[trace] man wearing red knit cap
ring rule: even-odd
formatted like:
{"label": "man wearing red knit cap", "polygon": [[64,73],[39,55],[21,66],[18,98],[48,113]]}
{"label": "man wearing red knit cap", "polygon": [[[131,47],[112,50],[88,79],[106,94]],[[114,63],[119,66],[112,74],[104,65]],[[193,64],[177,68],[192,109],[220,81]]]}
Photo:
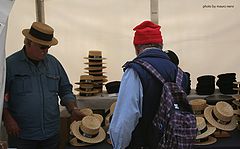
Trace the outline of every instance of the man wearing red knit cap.
{"label": "man wearing red knit cap", "polygon": [[[133,61],[127,62],[124,66],[124,73],[122,78],[117,101],[111,122],[109,130],[110,132],[110,136],[114,149],[126,149],[124,148],[133,149],[157,149],[157,140],[159,137],[159,133],[155,131],[152,122],[154,116],[158,108],[162,91],[163,84],[155,78],[146,70],[138,64],[134,62],[135,60],[140,59],[149,63],[159,72],[166,81],[166,82],[175,81],[176,74],[178,69],[176,65],[172,63],[170,59],[165,52],[162,51],[163,43],[162,35],[160,30],[160,26],[150,21],[144,21],[133,29],[135,32],[133,43],[137,57],[133,59]],[[184,75],[182,83],[183,88],[186,89],[187,87],[187,77],[188,76]]]}

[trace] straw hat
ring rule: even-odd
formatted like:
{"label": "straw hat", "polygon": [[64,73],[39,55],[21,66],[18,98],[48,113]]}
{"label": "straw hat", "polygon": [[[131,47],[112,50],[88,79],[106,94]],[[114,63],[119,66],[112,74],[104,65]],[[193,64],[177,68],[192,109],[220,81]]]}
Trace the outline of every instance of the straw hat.
{"label": "straw hat", "polygon": [[100,121],[97,117],[93,116],[86,116],[81,120],[83,121],[74,121],[71,125],[71,130],[74,136],[78,139],[84,142],[93,144],[101,142],[105,139],[106,135],[105,131],[104,130],[101,126],[101,122]]}
{"label": "straw hat", "polygon": [[110,107],[110,111],[108,115],[107,113],[107,116],[105,118],[105,125],[107,128],[110,124],[111,118],[113,114],[116,104],[116,102],[112,103],[112,105]]}
{"label": "straw hat", "polygon": [[210,106],[204,109],[204,115],[207,121],[212,125],[221,130],[230,131],[235,129],[237,125],[236,116],[234,116],[234,112],[232,106],[226,102],[222,101],[218,102],[217,103],[215,106]]}
{"label": "straw hat", "polygon": [[58,40],[54,37],[54,29],[48,25],[40,22],[33,22],[30,29],[24,29],[22,30],[22,34],[28,39],[34,42],[38,43],[42,45],[46,45],[51,46],[56,45],[58,44]]}
{"label": "straw hat", "polygon": [[198,134],[196,138],[196,139],[200,139],[205,138],[211,135],[212,134],[216,131],[216,127],[211,126],[206,124],[206,122],[204,118],[202,117],[196,117],[197,122]]}
{"label": "straw hat", "polygon": [[88,57],[84,57],[84,59],[95,60],[100,60],[107,59],[102,57],[102,52],[98,50],[92,50],[94,51],[89,51],[89,53]]}
{"label": "straw hat", "polygon": [[80,75],[80,80],[81,81],[74,83],[79,85],[84,84],[92,84],[94,80],[94,76],[92,75]]}
{"label": "straw hat", "polygon": [[217,139],[215,137],[209,136],[208,137],[200,140],[195,140],[195,141],[194,145],[208,145],[213,144],[217,142]]}
{"label": "straw hat", "polygon": [[206,100],[202,99],[194,99],[190,101],[189,102],[190,106],[191,105],[193,112],[196,116],[203,116],[204,112],[204,110],[207,106],[207,104]]}

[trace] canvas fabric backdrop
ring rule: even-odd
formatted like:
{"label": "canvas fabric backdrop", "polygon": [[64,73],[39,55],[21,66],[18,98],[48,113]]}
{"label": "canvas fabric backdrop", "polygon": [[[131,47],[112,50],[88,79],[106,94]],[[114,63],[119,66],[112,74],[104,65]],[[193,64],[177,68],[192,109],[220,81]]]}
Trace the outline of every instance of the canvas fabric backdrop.
{"label": "canvas fabric backdrop", "polygon": [[[45,21],[55,29],[56,33],[56,38],[59,39],[59,44],[51,48],[49,52],[57,57],[61,62],[65,68],[73,85],[79,80],[80,75],[84,74],[84,68],[87,67],[83,58],[87,56],[89,50],[101,50],[106,63],[106,67],[105,71],[109,81],[116,80],[120,80],[123,72],[121,66],[127,61],[135,57],[134,47],[132,43],[134,33],[132,29],[144,20],[150,20],[150,0],[123,0],[119,1],[113,0],[107,0],[103,1],[95,0],[88,1],[82,0],[45,0]],[[192,88],[196,88],[197,78],[199,76],[209,74],[216,76],[222,73],[233,72],[237,73],[237,79],[240,80],[239,75],[240,71],[239,67],[240,29],[240,1],[238,0],[174,0],[159,0],[158,4],[159,14],[158,23],[162,26],[161,30],[163,35],[164,45],[164,50],[173,50],[179,57],[181,66],[183,70],[187,71],[191,74]],[[6,48],[6,56],[22,48],[24,38],[21,32],[23,28],[29,28],[32,22],[36,20],[35,13],[35,1],[29,0],[16,1],[10,15],[9,20]]]}

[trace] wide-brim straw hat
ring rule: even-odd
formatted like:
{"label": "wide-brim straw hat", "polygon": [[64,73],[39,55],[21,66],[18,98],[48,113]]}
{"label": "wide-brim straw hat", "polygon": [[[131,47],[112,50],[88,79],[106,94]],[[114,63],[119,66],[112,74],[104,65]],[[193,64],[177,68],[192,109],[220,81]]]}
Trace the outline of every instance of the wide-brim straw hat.
{"label": "wide-brim straw hat", "polygon": [[[227,102],[219,101],[221,102],[216,102],[218,103],[214,106],[208,106],[204,111],[204,115],[207,121],[213,126],[221,130],[230,131],[234,130],[235,129],[237,125],[236,116],[234,116],[234,111],[230,104],[227,103]],[[224,122],[228,124],[223,124],[220,122]]]}
{"label": "wide-brim straw hat", "polygon": [[194,145],[209,145],[213,144],[217,142],[217,139],[215,137],[209,136],[208,136],[207,140],[203,142],[195,142]]}
{"label": "wide-brim straw hat", "polygon": [[94,76],[92,75],[80,75],[80,80],[81,81],[74,83],[79,85],[84,84],[92,84],[94,80]]}
{"label": "wide-brim straw hat", "polygon": [[84,57],[84,59],[95,60],[103,60],[107,58],[102,57],[102,51],[96,50],[91,50],[93,51],[89,51],[89,53],[88,57]]}
{"label": "wide-brim straw hat", "polygon": [[78,147],[80,147],[92,145],[93,144],[83,142],[80,140],[79,140],[75,137],[73,138],[68,142],[72,145]]}
{"label": "wide-brim straw hat", "polygon": [[28,39],[36,43],[43,45],[51,46],[56,45],[58,44],[58,40],[54,37],[54,29],[48,25],[40,22],[33,22],[30,29],[24,29],[22,30],[22,34]]}
{"label": "wide-brim straw hat", "polygon": [[110,112],[106,115],[105,120],[105,126],[107,126],[107,128],[110,124],[111,119],[110,121],[110,119],[113,114],[116,104],[116,102],[112,103],[109,110]]}
{"label": "wide-brim straw hat", "polygon": [[[196,117],[197,123],[198,132],[199,132],[196,138],[196,139],[200,139],[205,138],[209,136],[215,132],[216,131],[216,127],[211,126],[206,124],[206,122],[204,118],[202,117]],[[205,132],[202,132],[203,131]]]}
{"label": "wide-brim straw hat", "polygon": [[206,100],[204,99],[192,99],[194,100],[190,100],[189,103],[191,105],[193,112],[196,116],[203,116],[204,110],[208,105],[207,104]]}
{"label": "wide-brim straw hat", "polygon": [[[71,130],[74,136],[78,139],[84,142],[93,144],[102,142],[105,139],[106,135],[104,129],[100,126],[101,124],[99,119],[93,116],[86,116],[81,120],[83,121],[74,121],[71,125]],[[86,136],[88,135],[94,135],[94,138],[93,136],[89,137]],[[81,132],[78,130],[80,130],[86,134],[79,133]]]}

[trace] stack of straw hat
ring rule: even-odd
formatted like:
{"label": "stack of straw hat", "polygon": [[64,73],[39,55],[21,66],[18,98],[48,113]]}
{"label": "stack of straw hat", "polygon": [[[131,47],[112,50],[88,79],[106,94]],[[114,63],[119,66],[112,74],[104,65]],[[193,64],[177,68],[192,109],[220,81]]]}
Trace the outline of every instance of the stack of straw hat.
{"label": "stack of straw hat", "polygon": [[93,50],[95,51],[89,51],[89,53],[88,57],[85,57],[83,58],[88,60],[88,62],[83,63],[88,65],[89,66],[83,69],[88,70],[84,73],[88,73],[88,74],[93,76],[94,78],[94,88],[98,90],[99,93],[102,92],[102,89],[105,82],[107,82],[107,76],[103,75],[106,72],[103,72],[103,68],[104,69],[107,67],[102,65],[105,64],[103,61],[104,60],[107,58],[102,57],[102,52],[98,50]]}
{"label": "stack of straw hat", "polygon": [[196,117],[198,132],[198,134],[195,141],[195,145],[209,145],[214,143],[218,140],[215,137],[211,136],[216,130],[216,127],[210,126],[212,125],[207,125],[205,119],[202,117]]}
{"label": "stack of straw hat", "polygon": [[78,91],[80,96],[92,96],[99,92],[98,90],[94,88],[94,76],[90,75],[81,75],[80,77],[80,81],[75,83],[75,84],[79,85],[79,87],[74,89],[77,91]]}
{"label": "stack of straw hat", "polygon": [[190,106],[191,105],[193,112],[195,116],[199,116],[203,117],[204,115],[203,116],[205,108],[208,106],[206,100],[202,99],[194,99],[190,101],[189,102]]}
{"label": "stack of straw hat", "polygon": [[86,146],[91,145],[102,142],[105,139],[106,135],[105,131],[104,130],[101,126],[102,120],[103,122],[103,117],[99,114],[93,114],[92,110],[88,108],[86,108],[81,110],[81,112],[85,113],[86,116],[80,121],[75,121],[71,123],[70,128],[70,134],[74,136],[73,137],[70,141],[70,144],[74,146]]}

